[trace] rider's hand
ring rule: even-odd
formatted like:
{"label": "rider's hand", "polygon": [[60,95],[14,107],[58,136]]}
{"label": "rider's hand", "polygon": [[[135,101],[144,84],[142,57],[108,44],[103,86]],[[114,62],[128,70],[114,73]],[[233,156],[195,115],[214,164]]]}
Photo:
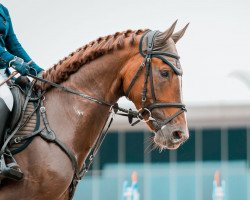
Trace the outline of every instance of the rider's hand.
{"label": "rider's hand", "polygon": [[9,66],[13,68],[19,72],[22,76],[24,76],[30,73],[30,67],[28,63],[24,62],[24,60],[23,59],[18,57],[14,57],[14,59],[9,62]]}

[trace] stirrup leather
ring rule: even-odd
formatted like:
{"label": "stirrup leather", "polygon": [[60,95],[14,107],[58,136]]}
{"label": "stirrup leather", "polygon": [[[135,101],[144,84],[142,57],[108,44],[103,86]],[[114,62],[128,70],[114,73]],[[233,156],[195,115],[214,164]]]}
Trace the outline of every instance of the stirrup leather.
{"label": "stirrup leather", "polygon": [[17,164],[15,160],[11,155],[5,154],[5,156],[11,157],[10,158],[12,162],[8,164],[7,165],[5,159],[4,155],[2,155],[0,161],[0,181],[4,179],[21,180],[23,178],[23,174],[19,168],[19,165]]}

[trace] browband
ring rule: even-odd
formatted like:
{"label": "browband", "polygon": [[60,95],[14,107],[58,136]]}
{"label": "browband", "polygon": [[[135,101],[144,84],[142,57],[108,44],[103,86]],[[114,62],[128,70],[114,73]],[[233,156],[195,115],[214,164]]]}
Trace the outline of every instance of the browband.
{"label": "browband", "polygon": [[[160,31],[155,31],[147,30],[149,31],[145,32],[141,38],[140,42],[139,47],[140,54],[144,57],[145,57],[149,55],[152,59],[154,57],[160,59],[165,63],[172,68],[172,69],[176,74],[181,76],[183,73],[182,69],[177,66],[173,65],[167,58],[167,57],[171,57],[177,60],[178,60],[181,58],[177,55],[172,53],[166,52],[155,51],[153,50],[154,46],[154,40],[157,35],[159,32]],[[147,38],[147,47],[146,54],[144,53],[142,48],[143,46],[143,41],[145,38],[146,36]]]}

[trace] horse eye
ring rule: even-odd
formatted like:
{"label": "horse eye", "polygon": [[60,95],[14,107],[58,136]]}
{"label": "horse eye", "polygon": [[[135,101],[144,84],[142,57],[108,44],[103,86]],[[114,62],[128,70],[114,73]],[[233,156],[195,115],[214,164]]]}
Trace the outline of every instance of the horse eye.
{"label": "horse eye", "polygon": [[165,70],[163,70],[160,72],[162,77],[168,78],[169,76],[169,72]]}

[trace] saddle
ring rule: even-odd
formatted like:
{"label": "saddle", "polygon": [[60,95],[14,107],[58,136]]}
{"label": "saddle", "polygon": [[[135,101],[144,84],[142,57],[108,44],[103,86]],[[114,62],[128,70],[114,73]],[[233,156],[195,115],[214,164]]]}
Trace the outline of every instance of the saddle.
{"label": "saddle", "polygon": [[12,85],[10,88],[13,96],[14,102],[13,109],[11,113],[10,117],[7,123],[7,127],[11,130],[13,130],[20,119],[21,114],[23,105],[25,100],[24,95],[18,85]]}
{"label": "saddle", "polygon": [[[12,168],[13,166],[19,169],[19,167],[12,155],[14,155],[24,150],[33,140],[36,136],[40,136],[42,138],[47,141],[56,143],[59,147],[65,151],[73,161],[73,153],[69,150],[66,147],[63,143],[57,140],[54,132],[50,128],[47,121],[46,117],[46,113],[45,107],[42,106],[42,97],[44,93],[41,93],[41,91],[34,90],[34,83],[31,83],[27,77],[20,77],[14,82],[8,83],[14,98],[14,104],[12,112],[7,123],[7,127],[4,131],[5,135],[4,136],[3,141],[0,141],[3,144],[0,150],[0,165],[1,169],[0,180],[0,185],[2,179],[6,178],[10,178],[14,180],[18,180],[22,179],[23,175],[21,172]],[[43,118],[43,125],[44,126],[40,127],[40,121],[41,115]],[[10,164],[7,160],[11,160]]]}
{"label": "saddle", "polygon": [[[5,142],[8,137],[15,131],[14,138],[19,135],[24,133],[21,132],[27,131],[32,132],[38,129],[40,125],[40,118],[37,116],[39,115],[38,111],[37,106],[38,108],[37,101],[33,99],[37,97],[37,93],[32,88],[32,93],[30,94],[30,98],[28,102],[25,103],[27,97],[29,92],[31,89],[31,83],[30,81],[27,77],[23,76],[19,76],[14,82],[12,81],[8,83],[9,86],[12,93],[14,102],[12,111],[8,120],[6,127],[4,141],[0,142]],[[16,147],[13,148],[13,146],[11,140],[8,145],[8,146],[13,154],[20,152],[20,151],[16,152]],[[25,124],[26,126],[28,122],[29,124],[29,130],[25,130]],[[17,129],[18,127],[18,130],[14,130]],[[33,121],[31,122],[28,121]],[[19,125],[22,124],[21,126]]]}
{"label": "saddle", "polygon": [[15,126],[16,126],[20,119],[23,106],[24,106],[25,96],[24,96],[27,91],[27,87],[28,87],[30,81],[29,80],[27,77],[19,76],[21,77],[17,78],[15,82],[10,82],[9,85],[11,91],[13,96],[14,102],[13,108],[10,116],[7,123],[7,127],[8,131],[14,130]]}
{"label": "saddle", "polygon": [[[24,111],[24,108],[25,100],[30,83],[30,81],[25,77],[19,77],[15,82],[11,81],[8,82],[8,84],[12,93],[14,101],[13,108],[13,109],[6,125],[6,127],[4,131],[4,136],[0,142],[1,144],[5,144],[6,143],[5,147],[1,150],[1,157],[0,161],[1,169],[1,175],[0,180],[5,177],[8,177],[15,180],[20,180],[23,176],[24,175],[17,170],[13,169],[18,166],[15,160],[12,155],[21,151],[20,148],[20,144],[18,147],[13,147],[10,142],[5,143],[7,142],[6,141],[10,135],[14,132],[19,135],[20,130],[16,131],[16,127],[22,122],[26,120],[27,119],[24,119],[27,114],[28,106],[27,107]],[[33,109],[35,108],[31,107],[31,111],[35,110]],[[21,114],[24,112],[25,115]],[[31,133],[34,130],[32,129]],[[22,144],[21,144],[22,147],[24,145]]]}

